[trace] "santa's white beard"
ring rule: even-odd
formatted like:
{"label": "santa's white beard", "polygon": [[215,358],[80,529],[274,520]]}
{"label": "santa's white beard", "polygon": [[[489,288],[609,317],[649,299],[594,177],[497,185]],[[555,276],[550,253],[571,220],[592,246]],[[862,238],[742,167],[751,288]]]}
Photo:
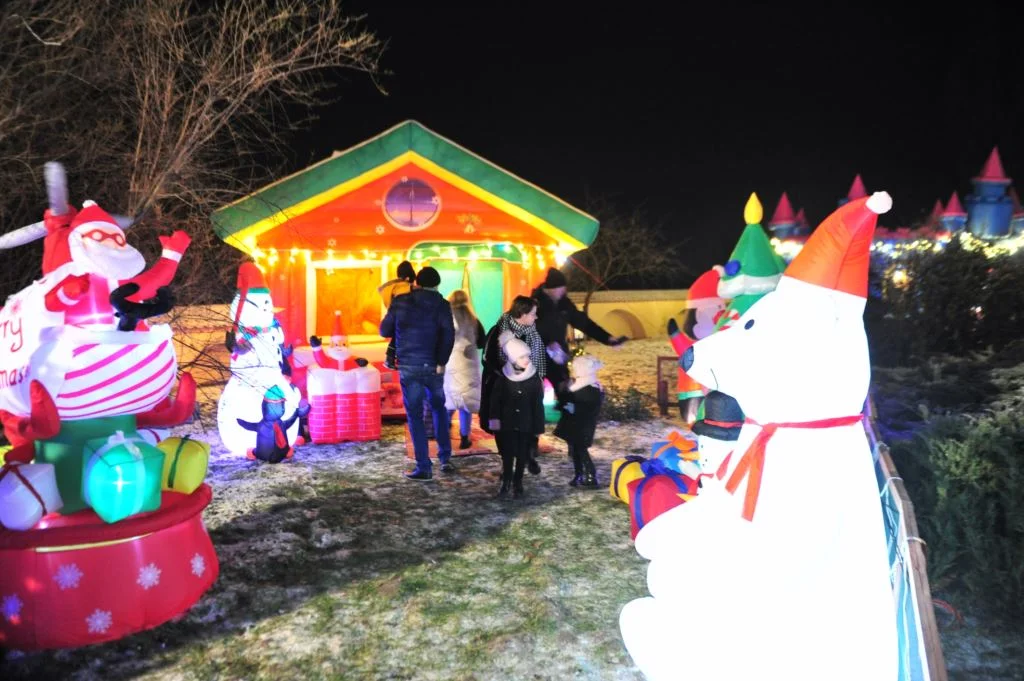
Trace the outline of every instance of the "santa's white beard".
{"label": "santa's white beard", "polygon": [[87,271],[94,274],[103,275],[110,279],[123,280],[131,278],[143,271],[145,264],[144,256],[138,251],[129,245],[121,247],[111,247],[88,240],[83,239],[76,234],[72,233],[69,238],[69,248],[73,262],[79,265],[85,266]]}

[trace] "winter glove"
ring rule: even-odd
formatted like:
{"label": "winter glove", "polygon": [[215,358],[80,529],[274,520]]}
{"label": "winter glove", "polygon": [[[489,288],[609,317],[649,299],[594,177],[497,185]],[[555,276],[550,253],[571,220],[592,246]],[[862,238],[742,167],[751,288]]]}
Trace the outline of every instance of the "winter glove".
{"label": "winter glove", "polygon": [[295,413],[301,418],[306,417],[309,413],[311,408],[309,404],[305,399],[301,399],[298,407]]}
{"label": "winter glove", "polygon": [[314,335],[309,338],[310,345],[314,350],[320,348],[322,344],[321,339],[317,336]]}
{"label": "winter glove", "polygon": [[560,345],[556,342],[552,342],[545,348],[548,355],[556,364],[563,365],[567,362],[568,357]]}
{"label": "winter glove", "polygon": [[677,335],[679,332],[679,326],[674,318],[670,318],[667,325],[667,332],[670,337]]}

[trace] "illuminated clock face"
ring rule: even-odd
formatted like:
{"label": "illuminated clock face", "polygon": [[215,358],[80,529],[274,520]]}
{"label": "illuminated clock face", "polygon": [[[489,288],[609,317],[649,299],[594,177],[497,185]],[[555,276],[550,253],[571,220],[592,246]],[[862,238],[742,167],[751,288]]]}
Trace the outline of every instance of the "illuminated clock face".
{"label": "illuminated clock face", "polygon": [[440,212],[440,199],[432,187],[422,180],[411,178],[403,178],[387,192],[383,205],[383,210],[389,222],[398,228],[407,231],[419,231],[430,225]]}

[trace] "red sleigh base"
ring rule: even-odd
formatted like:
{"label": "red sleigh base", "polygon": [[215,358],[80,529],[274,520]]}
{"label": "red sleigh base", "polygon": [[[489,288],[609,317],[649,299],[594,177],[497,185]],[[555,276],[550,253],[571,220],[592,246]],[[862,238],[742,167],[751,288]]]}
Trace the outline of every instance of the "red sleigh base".
{"label": "red sleigh base", "polygon": [[46,515],[35,528],[22,532],[0,530],[0,647],[28,651],[75,647],[115,640],[160,625],[188,611],[215,582],[220,568],[201,515],[211,498],[210,487],[205,484],[189,495],[163,491],[161,509],[112,524],[104,523],[90,508],[67,516]]}

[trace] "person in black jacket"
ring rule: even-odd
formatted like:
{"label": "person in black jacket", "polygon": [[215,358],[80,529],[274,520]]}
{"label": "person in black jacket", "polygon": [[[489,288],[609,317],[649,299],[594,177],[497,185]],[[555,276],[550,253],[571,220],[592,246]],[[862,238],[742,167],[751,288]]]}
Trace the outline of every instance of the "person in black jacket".
{"label": "person in black jacket", "polygon": [[543,387],[530,358],[530,347],[510,332],[504,332],[498,341],[502,351],[508,359],[489,395],[489,428],[495,435],[503,466],[499,497],[506,497],[511,486],[514,499],[523,496],[523,472],[540,435],[544,432]]}
{"label": "person in black jacket", "polygon": [[550,268],[544,282],[532,292],[531,296],[536,300],[538,305],[536,326],[544,345],[553,361],[548,362],[546,376],[556,390],[568,377],[568,369],[566,363],[568,357],[567,328],[570,325],[592,338],[606,345],[617,346],[628,340],[624,335],[613,339],[608,332],[590,319],[586,314],[579,310],[567,296],[567,281],[565,275],[556,268]]}
{"label": "person in black jacket", "polygon": [[[489,397],[493,386],[500,376],[507,359],[498,341],[502,333],[509,332],[529,346],[531,362],[538,375],[543,381],[547,364],[544,346],[535,324],[537,316],[537,302],[528,296],[520,296],[515,297],[508,311],[503,314],[487,335],[484,344],[483,367],[479,421],[482,428],[489,433]],[[537,475],[541,472],[534,452],[527,464],[530,474]]]}
{"label": "person in black jacket", "polygon": [[454,342],[454,326],[450,303],[436,290],[441,280],[437,269],[426,267],[419,272],[416,280],[418,287],[408,294],[395,297],[380,325],[380,336],[387,338],[395,338],[399,375],[407,421],[412,438],[416,463],[415,470],[406,473],[407,478],[420,481],[432,480],[432,469],[425,426],[423,420],[424,400],[428,398],[433,414],[435,436],[438,444],[438,459],[443,473],[455,470],[450,461],[452,452],[443,384],[446,364],[451,354]]}
{"label": "person in black jacket", "polygon": [[583,355],[572,360],[573,381],[564,385],[558,393],[558,408],[563,412],[553,434],[566,441],[574,467],[575,476],[570,482],[570,486],[594,489],[599,487],[595,467],[588,450],[593,441],[599,414],[603,399],[603,391],[597,379],[597,371],[604,365],[596,358],[589,355]]}

